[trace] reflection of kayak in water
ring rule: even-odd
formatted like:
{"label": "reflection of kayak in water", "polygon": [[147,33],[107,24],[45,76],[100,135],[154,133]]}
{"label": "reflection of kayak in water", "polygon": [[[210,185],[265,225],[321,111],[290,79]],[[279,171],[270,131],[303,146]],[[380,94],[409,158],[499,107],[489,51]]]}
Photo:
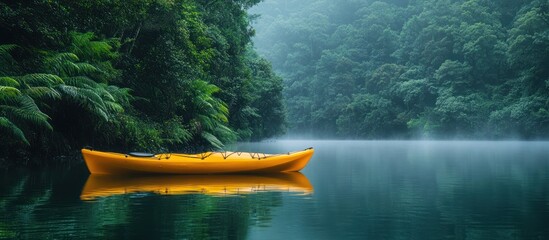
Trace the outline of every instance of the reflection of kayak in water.
{"label": "reflection of kayak in water", "polygon": [[217,174],[259,172],[290,172],[299,171],[304,168],[314,153],[314,149],[310,148],[302,151],[280,154],[249,153],[247,152],[208,152],[197,154],[183,154],[173,153],[153,154],[133,153],[125,154],[109,152],[104,152],[88,149],[82,149],[82,153],[87,166],[89,170],[92,174],[120,174],[143,173],[178,174]]}
{"label": "reflection of kayak in water", "polygon": [[83,200],[92,200],[100,197],[141,192],[150,192],[158,194],[174,195],[185,194],[204,194],[221,196],[262,192],[287,192],[309,194],[313,192],[313,187],[305,176],[298,172],[290,172],[286,173],[273,173],[257,175],[157,175],[135,176],[97,175],[91,173],[83,189],[80,198]]}

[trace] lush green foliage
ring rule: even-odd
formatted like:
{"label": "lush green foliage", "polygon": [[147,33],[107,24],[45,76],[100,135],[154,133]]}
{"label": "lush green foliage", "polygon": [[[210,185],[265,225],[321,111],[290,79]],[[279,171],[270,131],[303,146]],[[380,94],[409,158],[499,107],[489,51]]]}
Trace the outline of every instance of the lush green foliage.
{"label": "lush green foliage", "polygon": [[480,138],[517,137],[533,138],[549,136],[549,5],[546,0],[495,1],[473,0],[399,0],[281,1],[274,0],[263,3],[252,11],[263,14],[256,26],[258,33],[255,45],[272,63],[285,80],[285,93],[289,122],[295,131],[318,132],[333,136],[364,138],[395,137],[468,137]]}
{"label": "lush green foliage", "polygon": [[[3,153],[28,152],[55,153],[88,145],[107,148],[158,150],[162,148],[185,149],[189,146],[209,146],[220,148],[227,142],[270,137],[283,132],[284,114],[281,101],[282,81],[272,73],[269,63],[258,57],[249,46],[253,33],[246,10],[259,1],[196,1],[192,0],[160,1],[149,0],[135,1],[37,1],[4,1],[0,3],[0,110],[0,148]],[[268,96],[266,101],[259,100]]]}

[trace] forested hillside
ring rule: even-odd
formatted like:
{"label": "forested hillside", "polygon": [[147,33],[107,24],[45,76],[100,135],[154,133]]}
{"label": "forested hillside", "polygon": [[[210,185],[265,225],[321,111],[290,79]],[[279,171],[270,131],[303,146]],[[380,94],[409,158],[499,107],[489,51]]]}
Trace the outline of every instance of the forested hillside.
{"label": "forested hillside", "polygon": [[30,1],[0,1],[0,151],[5,159],[17,159],[30,153],[38,153],[42,158],[87,145],[103,148],[115,148],[127,150],[181,149],[190,146],[204,146],[221,147],[225,143],[237,140],[261,139],[279,134],[284,130],[284,110],[282,104],[282,80],[273,73],[269,62],[257,56],[251,46],[250,40],[254,33],[249,23],[250,19],[246,11],[260,0],[209,1],[187,0],[166,1],[146,0],[135,1],[109,0],[85,1],[57,0],[49,1],[34,0]]}
{"label": "forested hillside", "polygon": [[266,0],[251,11],[261,16],[254,25],[258,33],[254,41],[258,51],[273,63],[273,67],[284,79],[286,88],[284,93],[291,132],[317,133],[321,135],[357,138],[416,137],[452,138],[549,138],[549,2],[545,0],[391,0],[384,1],[360,0]]}

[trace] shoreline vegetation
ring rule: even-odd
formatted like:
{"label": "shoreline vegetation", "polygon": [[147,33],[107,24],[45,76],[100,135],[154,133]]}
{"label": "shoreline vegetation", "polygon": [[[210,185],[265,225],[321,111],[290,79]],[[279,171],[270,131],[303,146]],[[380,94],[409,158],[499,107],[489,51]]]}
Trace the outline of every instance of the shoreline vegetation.
{"label": "shoreline vegetation", "polygon": [[151,0],[135,1],[74,1],[64,0],[46,1],[34,0],[30,1],[1,1],[0,6],[0,134],[0,157],[11,164],[34,165],[46,165],[45,159],[73,152],[87,145],[99,148],[125,151],[200,150],[204,148],[221,148],[224,144],[240,140],[256,140],[278,135],[284,132],[284,111],[282,103],[282,80],[272,72],[269,62],[259,57],[254,51],[250,40],[254,33],[246,10],[260,1],[202,1],[192,0],[158,1]]}
{"label": "shoreline vegetation", "polygon": [[108,151],[195,152],[221,148],[229,142],[262,140],[282,136],[343,139],[428,139],[543,140],[549,137],[549,6],[546,0],[413,0],[264,0],[201,1],[195,0],[100,0],[94,1],[44,0],[16,1],[0,1],[0,166],[21,165],[39,167],[68,159],[85,146]]}

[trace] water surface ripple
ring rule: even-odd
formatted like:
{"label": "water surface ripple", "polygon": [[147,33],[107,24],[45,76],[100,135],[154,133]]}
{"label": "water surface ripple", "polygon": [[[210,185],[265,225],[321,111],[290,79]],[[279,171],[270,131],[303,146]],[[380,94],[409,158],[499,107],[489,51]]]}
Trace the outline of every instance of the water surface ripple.
{"label": "water surface ripple", "polygon": [[298,175],[207,176],[116,179],[90,178],[80,158],[75,166],[34,171],[14,170],[2,172],[0,190],[0,239],[71,239],[78,237],[105,239],[549,239],[549,142],[491,141],[294,141],[285,140],[235,144],[230,150],[276,153],[314,147],[316,152],[308,166]]}

